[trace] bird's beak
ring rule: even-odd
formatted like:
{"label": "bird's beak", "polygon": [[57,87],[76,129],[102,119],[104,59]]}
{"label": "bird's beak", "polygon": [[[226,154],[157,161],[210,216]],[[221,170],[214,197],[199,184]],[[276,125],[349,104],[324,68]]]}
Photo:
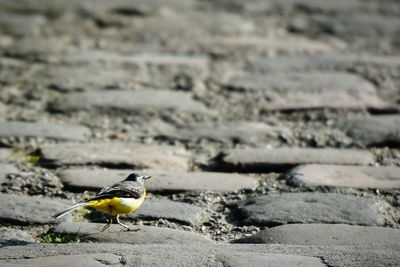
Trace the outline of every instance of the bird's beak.
{"label": "bird's beak", "polygon": [[151,178],[151,176],[145,176],[142,178],[146,180]]}

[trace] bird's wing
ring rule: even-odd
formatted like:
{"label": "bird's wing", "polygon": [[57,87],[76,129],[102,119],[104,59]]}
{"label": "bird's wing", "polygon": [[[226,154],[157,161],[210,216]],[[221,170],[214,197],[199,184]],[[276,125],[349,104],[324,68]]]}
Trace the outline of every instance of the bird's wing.
{"label": "bird's wing", "polygon": [[108,198],[116,197],[133,198],[138,199],[144,195],[145,191],[144,186],[136,182],[128,181],[123,181],[110,186],[103,189],[94,197],[86,201],[98,200]]}

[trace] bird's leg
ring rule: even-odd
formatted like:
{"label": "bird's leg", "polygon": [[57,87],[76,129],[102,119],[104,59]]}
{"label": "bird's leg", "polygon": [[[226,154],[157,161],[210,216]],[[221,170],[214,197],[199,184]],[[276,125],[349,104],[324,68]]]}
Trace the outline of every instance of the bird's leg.
{"label": "bird's leg", "polygon": [[133,231],[133,229],[132,229],[126,225],[121,222],[120,223],[119,217],[119,213],[116,217],[116,219],[117,223],[126,229],[128,230],[126,231]]}
{"label": "bird's leg", "polygon": [[102,232],[109,228],[110,226],[113,222],[112,216],[111,218],[107,219],[107,224],[102,228],[101,232]]}
{"label": "bird's leg", "polygon": [[117,216],[116,214],[116,219],[117,223],[129,231],[131,229],[129,227],[121,222],[120,223],[119,217],[119,213]]}
{"label": "bird's leg", "polygon": [[[107,224],[102,228],[101,232],[102,232],[109,228],[113,222],[113,216],[111,215],[112,216],[107,219]],[[107,207],[109,208],[109,213],[112,214],[112,206]]]}

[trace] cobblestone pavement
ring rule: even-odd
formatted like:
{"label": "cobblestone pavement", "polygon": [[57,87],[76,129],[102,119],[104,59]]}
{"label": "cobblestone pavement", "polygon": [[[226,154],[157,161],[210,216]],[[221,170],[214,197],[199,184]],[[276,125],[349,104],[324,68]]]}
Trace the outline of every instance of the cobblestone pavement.
{"label": "cobblestone pavement", "polygon": [[[294,266],[400,266],[400,5],[398,0],[212,0],[22,0],[16,1],[0,0],[0,266],[7,266]],[[101,188],[120,180],[133,171],[154,176],[148,182],[148,198],[139,211],[121,219],[140,231],[126,232],[115,225],[101,233],[106,217],[99,213],[80,210],[60,220],[54,220],[51,215],[67,206],[92,196]]]}

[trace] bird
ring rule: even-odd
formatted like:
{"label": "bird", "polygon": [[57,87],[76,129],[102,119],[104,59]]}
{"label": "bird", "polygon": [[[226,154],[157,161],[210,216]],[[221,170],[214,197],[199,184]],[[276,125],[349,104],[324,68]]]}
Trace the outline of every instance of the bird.
{"label": "bird", "polygon": [[106,225],[102,228],[101,232],[110,227],[114,219],[121,226],[129,231],[131,230],[128,226],[122,223],[118,217],[122,214],[128,214],[133,212],[139,208],[145,199],[146,194],[146,190],[144,185],[144,181],[152,177],[150,176],[144,176],[132,173],[124,180],[104,188],[97,193],[97,195],[81,203],[76,204],[64,210],[53,215],[54,218],[58,219],[80,207],[97,210],[112,216],[111,217]]}

